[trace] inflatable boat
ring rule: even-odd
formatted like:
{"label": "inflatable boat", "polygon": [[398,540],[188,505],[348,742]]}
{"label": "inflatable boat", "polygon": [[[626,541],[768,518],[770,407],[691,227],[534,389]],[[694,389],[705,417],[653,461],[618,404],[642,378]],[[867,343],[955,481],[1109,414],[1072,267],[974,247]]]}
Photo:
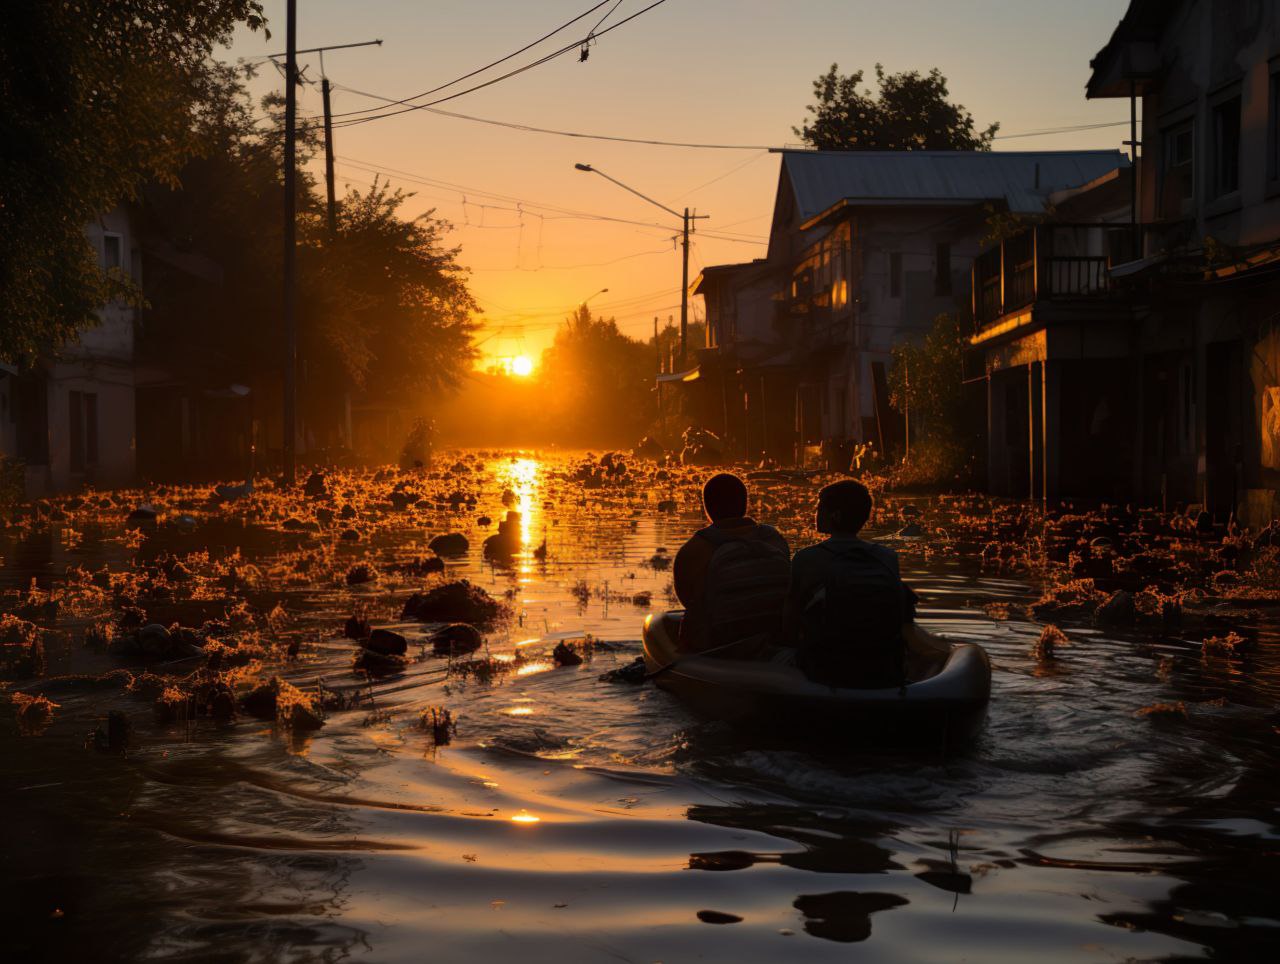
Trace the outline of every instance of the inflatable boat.
{"label": "inflatable boat", "polygon": [[644,624],[644,657],[649,677],[660,687],[673,693],[700,716],[776,731],[795,730],[828,743],[871,748],[898,747],[955,747],[971,740],[982,725],[990,697],[991,669],[986,651],[976,643],[950,643],[913,626],[909,642],[914,650],[925,649],[937,652],[936,672],[893,689],[841,689],[810,681],[798,667],[776,663],[679,653],[676,648],[682,611],[649,615]]}

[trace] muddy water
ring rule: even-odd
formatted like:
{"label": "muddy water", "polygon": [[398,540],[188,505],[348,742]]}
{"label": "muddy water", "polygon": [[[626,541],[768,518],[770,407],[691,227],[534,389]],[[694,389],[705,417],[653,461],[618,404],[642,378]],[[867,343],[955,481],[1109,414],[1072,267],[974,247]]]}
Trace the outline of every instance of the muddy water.
{"label": "muddy water", "polygon": [[[1067,627],[1072,643],[1048,669],[1029,655],[1040,628],[1017,615],[1040,589],[1025,578],[992,576],[953,554],[910,553],[903,569],[923,599],[919,618],[937,632],[984,643],[995,664],[993,703],[980,740],[964,755],[860,758],[752,738],[692,717],[665,692],[599,679],[636,656],[642,617],[670,605],[664,560],[699,522],[691,488],[662,493],[583,491],[556,478],[562,461],[494,458],[473,509],[429,511],[357,545],[338,544],[339,559],[385,563],[417,552],[427,533],[464,531],[473,549],[447,566],[512,603],[513,620],[488,638],[493,655],[528,654],[491,682],[447,676],[433,659],[372,685],[372,703],[331,715],[321,731],[295,738],[258,722],[159,726],[145,705],[116,692],[63,693],[54,723],[39,737],[1,736],[5,936],[15,960],[309,960],[732,961],[779,960],[974,961],[1181,959],[1275,960],[1280,948],[1277,620],[1264,616],[1259,652],[1246,663],[1206,663],[1190,640]],[[418,581],[385,577],[371,588],[300,584],[268,592],[294,614],[303,654],[284,674],[300,685],[352,686],[352,645],[333,633],[359,597],[384,621]],[[87,537],[70,549],[53,533],[4,546],[9,585],[81,562],[121,566],[149,551]],[[207,520],[187,545],[238,546],[262,564],[323,535],[229,530]],[[483,562],[477,515],[501,516],[504,487],[522,511],[524,549],[508,569]],[[138,729],[127,757],[85,751],[82,739],[110,707],[128,709]],[[811,487],[772,488],[764,505],[794,545],[805,543]],[[546,657],[555,641],[587,634],[605,642],[585,666],[556,669]],[[438,748],[413,722],[426,706],[446,706],[460,718],[454,743]],[[51,673],[110,668],[70,643],[50,649]],[[1143,705],[1185,700],[1190,718],[1161,724],[1133,716]],[[991,619],[983,606],[1008,602],[1012,618]],[[653,510],[668,495],[680,502],[674,514]]]}

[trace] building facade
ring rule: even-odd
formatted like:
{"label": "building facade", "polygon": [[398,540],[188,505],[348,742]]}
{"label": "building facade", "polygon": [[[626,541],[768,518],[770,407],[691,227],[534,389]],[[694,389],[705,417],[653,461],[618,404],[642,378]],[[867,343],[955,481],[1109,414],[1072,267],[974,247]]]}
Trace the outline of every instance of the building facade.
{"label": "building facade", "polygon": [[1257,525],[1277,515],[1276,490],[1280,477],[1280,345],[1275,323],[1280,316],[1280,7],[1253,0],[1134,0],[1106,46],[1094,57],[1086,95],[1129,101],[1141,154],[1130,176],[1094,185],[1055,208],[1052,219],[1006,238],[975,259],[972,275],[977,330],[973,340],[989,385],[989,474],[994,491],[1047,499],[1080,496],[1167,506],[1200,505],[1222,519],[1234,514]]}
{"label": "building facade", "polygon": [[1089,183],[1126,164],[1118,151],[1010,152],[841,152],[783,151],[767,258],[745,265],[716,266],[703,272],[695,290],[705,298],[709,343],[698,362],[708,413],[718,395],[723,414],[705,420],[728,427],[736,455],[801,463],[827,455],[841,461],[852,444],[869,442],[884,453],[903,448],[905,425],[889,403],[888,375],[894,347],[927,331],[940,313],[969,314],[968,269],[996,215],[1043,216],[1053,194]]}
{"label": "building facade", "polygon": [[[29,369],[0,366],[0,453],[22,463],[28,497],[88,486],[120,486],[133,480],[136,463],[134,356],[134,308],[114,303],[99,310],[100,324]],[[85,229],[103,268],[120,270],[140,283],[141,260],[131,218],[123,208],[117,208]]]}

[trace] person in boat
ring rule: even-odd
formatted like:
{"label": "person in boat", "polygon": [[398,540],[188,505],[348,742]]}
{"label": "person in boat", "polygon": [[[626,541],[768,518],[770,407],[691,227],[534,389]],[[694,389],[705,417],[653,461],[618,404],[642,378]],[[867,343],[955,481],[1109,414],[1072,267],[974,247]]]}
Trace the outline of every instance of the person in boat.
{"label": "person in boat", "polygon": [[897,554],[890,548],[862,539],[860,533],[871,515],[873,504],[869,490],[857,480],[844,480],[827,486],[820,491],[816,514],[816,529],[829,536],[825,541],[798,550],[794,558],[784,620],[784,639],[796,664],[810,679],[835,686],[866,688],[888,688],[928,674],[946,652],[924,634],[913,630],[917,596],[901,579]]}
{"label": "person in boat", "polygon": [[673,575],[676,594],[686,610],[680,628],[679,649],[684,652],[705,652],[737,658],[754,658],[775,641],[781,629],[781,616],[790,580],[790,551],[785,539],[774,527],[758,523],[747,515],[748,492],[741,478],[724,472],[711,477],[702,488],[703,508],[710,524],[699,530],[677,551]]}

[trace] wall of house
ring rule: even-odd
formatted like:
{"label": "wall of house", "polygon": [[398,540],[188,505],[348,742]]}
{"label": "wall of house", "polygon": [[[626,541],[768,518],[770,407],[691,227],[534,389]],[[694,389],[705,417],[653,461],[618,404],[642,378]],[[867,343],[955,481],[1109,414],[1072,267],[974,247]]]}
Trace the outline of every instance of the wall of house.
{"label": "wall of house", "polygon": [[[1141,221],[1148,222],[1187,218],[1186,240],[1196,245],[1208,235],[1228,245],[1245,246],[1268,242],[1280,235],[1280,158],[1277,154],[1277,107],[1280,46],[1280,5],[1252,0],[1198,0],[1171,6],[1170,19],[1159,44],[1160,60],[1166,66],[1157,88],[1143,98],[1142,123]],[[1236,190],[1223,191],[1215,171],[1219,162],[1217,112],[1239,98],[1239,161]],[[1190,197],[1179,202],[1176,181],[1183,176],[1177,162],[1190,147]],[[1189,127],[1189,136],[1177,137]]]}
{"label": "wall of house", "polygon": [[[29,390],[42,394],[43,411],[28,398],[24,407],[12,407],[19,383],[17,377],[5,376],[1,406],[10,413],[0,434],[0,453],[25,456],[27,492],[32,496],[90,485],[105,487],[124,485],[134,478],[136,453],[134,374],[134,309],[120,303],[102,307],[99,325],[83,332],[77,342],[66,344],[55,357],[41,363],[37,372],[23,379]],[[116,267],[139,282],[140,259],[128,213],[119,207],[86,227],[86,234],[104,267]],[[20,434],[44,440],[42,456],[21,450]]]}
{"label": "wall of house", "polygon": [[[825,435],[867,441],[866,428],[875,417],[875,390],[872,365],[878,362],[890,368],[893,348],[907,340],[922,338],[939,314],[968,311],[969,267],[979,250],[986,223],[972,205],[965,206],[869,207],[856,211],[855,252],[859,267],[854,295],[855,319],[852,346],[832,380],[829,408],[832,417],[824,427]],[[950,291],[938,290],[939,243],[949,246]],[[843,412],[843,425],[834,421]]]}
{"label": "wall of house", "polygon": [[[1148,250],[1180,244],[1193,253],[1203,248],[1209,263],[1280,242],[1280,5],[1252,0],[1194,0],[1174,7],[1158,45],[1164,73],[1143,100],[1142,219],[1157,222],[1181,221],[1181,227],[1156,236]],[[1159,375],[1160,400],[1151,410],[1165,464],[1159,466],[1163,496],[1204,505],[1221,517],[1235,509],[1247,523],[1263,524],[1277,512],[1275,493],[1280,474],[1268,465],[1271,388],[1280,381],[1266,359],[1273,346],[1280,283],[1206,282],[1185,309],[1163,306],[1170,318],[1148,340],[1148,367]],[[1221,133],[1224,120],[1233,125],[1238,117],[1238,164],[1229,167]],[[1177,160],[1186,156],[1190,144],[1190,175],[1179,178]]]}

